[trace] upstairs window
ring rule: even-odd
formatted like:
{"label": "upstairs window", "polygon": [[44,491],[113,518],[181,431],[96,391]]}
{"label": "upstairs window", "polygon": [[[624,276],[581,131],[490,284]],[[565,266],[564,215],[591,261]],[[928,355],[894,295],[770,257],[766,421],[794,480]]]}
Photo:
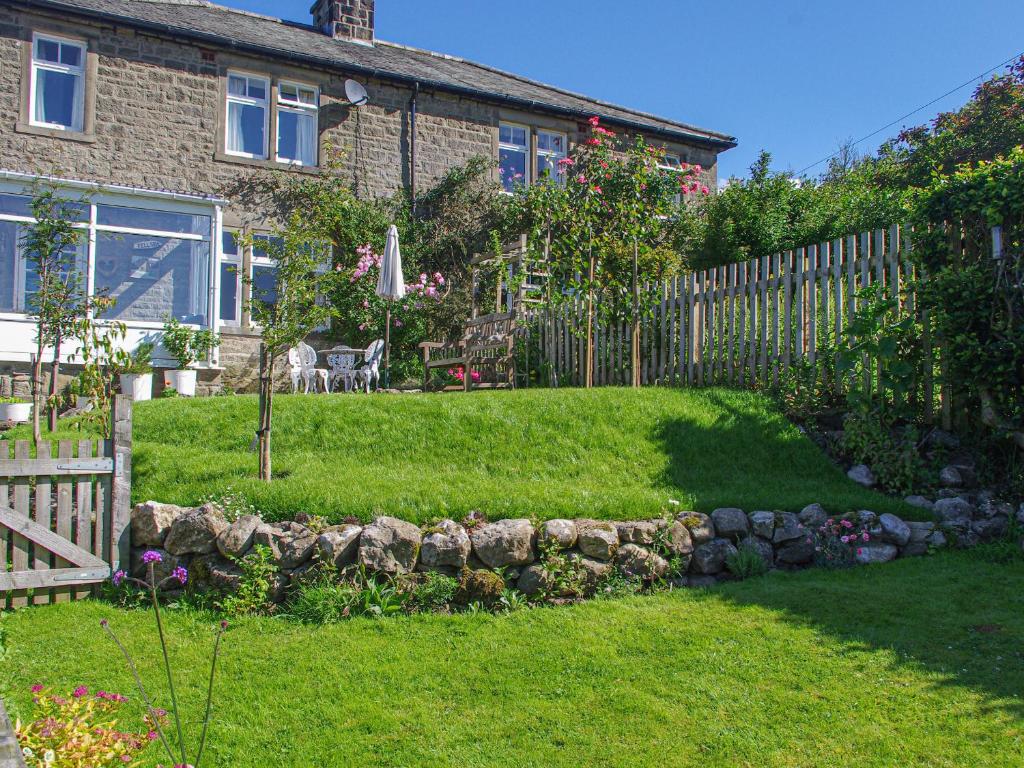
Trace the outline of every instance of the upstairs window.
{"label": "upstairs window", "polygon": [[529,129],[524,126],[508,123],[499,123],[499,172],[503,188],[507,192],[512,192],[518,186],[528,184],[529,155],[530,151],[529,142]]}
{"label": "upstairs window", "polygon": [[[677,174],[682,171],[681,160],[678,155],[670,154],[665,154],[661,159],[658,165],[659,169],[670,173]],[[678,205],[682,204],[682,196],[681,192],[677,192],[673,198],[674,203]]]}
{"label": "upstairs window", "polygon": [[267,132],[269,108],[269,79],[233,73],[228,74],[226,122],[226,153],[256,159],[266,159],[268,154],[267,145]]}
{"label": "upstairs window", "polygon": [[30,93],[30,121],[32,125],[68,131],[82,132],[84,127],[84,88],[86,53],[85,43],[52,36],[34,35],[33,40]]}
{"label": "upstairs window", "polygon": [[278,85],[277,130],[277,161],[312,167],[317,164],[318,124],[319,95],[316,88],[296,84],[283,82]]}
{"label": "upstairs window", "polygon": [[543,130],[537,130],[537,179],[542,180],[546,178],[553,180],[560,185],[564,183],[564,170],[558,165],[559,161],[566,157],[566,134]]}

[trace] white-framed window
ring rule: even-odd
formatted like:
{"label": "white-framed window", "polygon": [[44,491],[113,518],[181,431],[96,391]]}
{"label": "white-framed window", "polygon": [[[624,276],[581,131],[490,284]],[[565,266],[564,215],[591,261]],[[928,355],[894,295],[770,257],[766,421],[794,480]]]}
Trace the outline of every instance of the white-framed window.
{"label": "white-framed window", "polygon": [[[680,157],[678,155],[665,153],[659,161],[658,166],[661,170],[675,174],[679,174],[682,170]],[[673,198],[674,203],[678,205],[682,203],[682,196],[681,191],[677,191]]]}
{"label": "white-framed window", "polygon": [[499,126],[499,172],[503,189],[507,192],[512,192],[516,187],[529,184],[530,129],[525,126],[511,123],[501,122]]}
{"label": "white-framed window", "polygon": [[317,165],[319,131],[318,126],[319,91],[314,87],[282,81],[278,86],[277,121],[277,144],[276,155],[278,161],[303,166],[313,166]]}
{"label": "white-framed window", "polygon": [[276,300],[277,288],[277,264],[270,256],[266,247],[261,245],[261,243],[280,245],[280,238],[265,234],[255,234],[253,238],[253,242],[251,262],[251,283],[250,288],[252,299],[257,298],[269,304],[274,304]]}
{"label": "white-framed window", "polygon": [[548,178],[553,180],[560,185],[564,183],[565,176],[563,170],[559,165],[559,161],[567,156],[567,139],[566,134],[552,131],[539,129],[537,135],[536,163],[537,167],[536,177],[538,181]]}
{"label": "white-framed window", "polygon": [[266,159],[268,155],[268,139],[270,82],[268,78],[240,73],[229,72],[227,78],[227,89],[225,150],[227,154],[256,159]]}
{"label": "white-framed window", "polygon": [[78,132],[84,131],[86,43],[55,36],[38,34],[33,34],[29,105],[30,123],[36,126]]}
{"label": "white-framed window", "polygon": [[242,284],[242,266],[241,249],[238,243],[239,232],[225,228],[222,232],[222,239],[221,260],[219,266],[219,281],[220,285],[219,308],[219,317],[223,325],[239,326],[241,320]]}

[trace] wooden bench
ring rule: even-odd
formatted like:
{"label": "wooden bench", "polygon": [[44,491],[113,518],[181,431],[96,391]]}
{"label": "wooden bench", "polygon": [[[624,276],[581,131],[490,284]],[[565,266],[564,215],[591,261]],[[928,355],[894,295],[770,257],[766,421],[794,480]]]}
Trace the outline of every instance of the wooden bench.
{"label": "wooden bench", "polygon": [[[442,368],[463,367],[463,378],[461,389],[468,392],[472,387],[472,375],[474,370],[489,368],[494,370],[496,381],[477,384],[483,388],[513,387],[515,374],[514,343],[516,328],[516,312],[484,315],[469,320],[464,324],[461,339],[451,342],[422,342],[419,346],[423,353],[424,373],[424,390],[429,389],[431,370]],[[503,373],[505,382],[497,381]],[[461,387],[446,387],[446,389],[458,389]]]}

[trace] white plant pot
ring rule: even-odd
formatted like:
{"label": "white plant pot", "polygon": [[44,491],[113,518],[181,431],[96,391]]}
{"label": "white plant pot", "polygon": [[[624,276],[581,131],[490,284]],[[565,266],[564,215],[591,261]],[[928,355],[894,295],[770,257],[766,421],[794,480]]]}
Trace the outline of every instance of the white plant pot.
{"label": "white plant pot", "polygon": [[174,388],[180,396],[191,397],[195,396],[196,384],[196,370],[192,369],[176,369],[164,371],[164,388]]}
{"label": "white plant pot", "polygon": [[145,401],[151,399],[152,387],[152,373],[124,374],[120,374],[120,387],[122,394],[128,395],[134,401]]}
{"label": "white plant pot", "polygon": [[28,422],[31,417],[32,404],[29,402],[16,402],[14,403],[0,403],[0,422]]}

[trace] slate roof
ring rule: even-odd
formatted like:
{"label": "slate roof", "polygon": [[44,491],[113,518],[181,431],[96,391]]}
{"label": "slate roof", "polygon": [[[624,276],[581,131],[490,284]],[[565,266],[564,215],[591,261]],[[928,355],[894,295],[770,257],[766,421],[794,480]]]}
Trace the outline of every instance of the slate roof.
{"label": "slate roof", "polygon": [[139,29],[188,38],[205,44],[226,46],[266,57],[289,60],[358,76],[362,75],[408,84],[419,82],[423,89],[445,91],[486,101],[504,103],[518,108],[583,119],[598,114],[605,122],[631,129],[723,150],[737,145],[732,136],[604,102],[466,60],[377,40],[372,46],[330,37],[312,26],[218,6],[203,0],[12,0],[15,5],[86,16]]}

